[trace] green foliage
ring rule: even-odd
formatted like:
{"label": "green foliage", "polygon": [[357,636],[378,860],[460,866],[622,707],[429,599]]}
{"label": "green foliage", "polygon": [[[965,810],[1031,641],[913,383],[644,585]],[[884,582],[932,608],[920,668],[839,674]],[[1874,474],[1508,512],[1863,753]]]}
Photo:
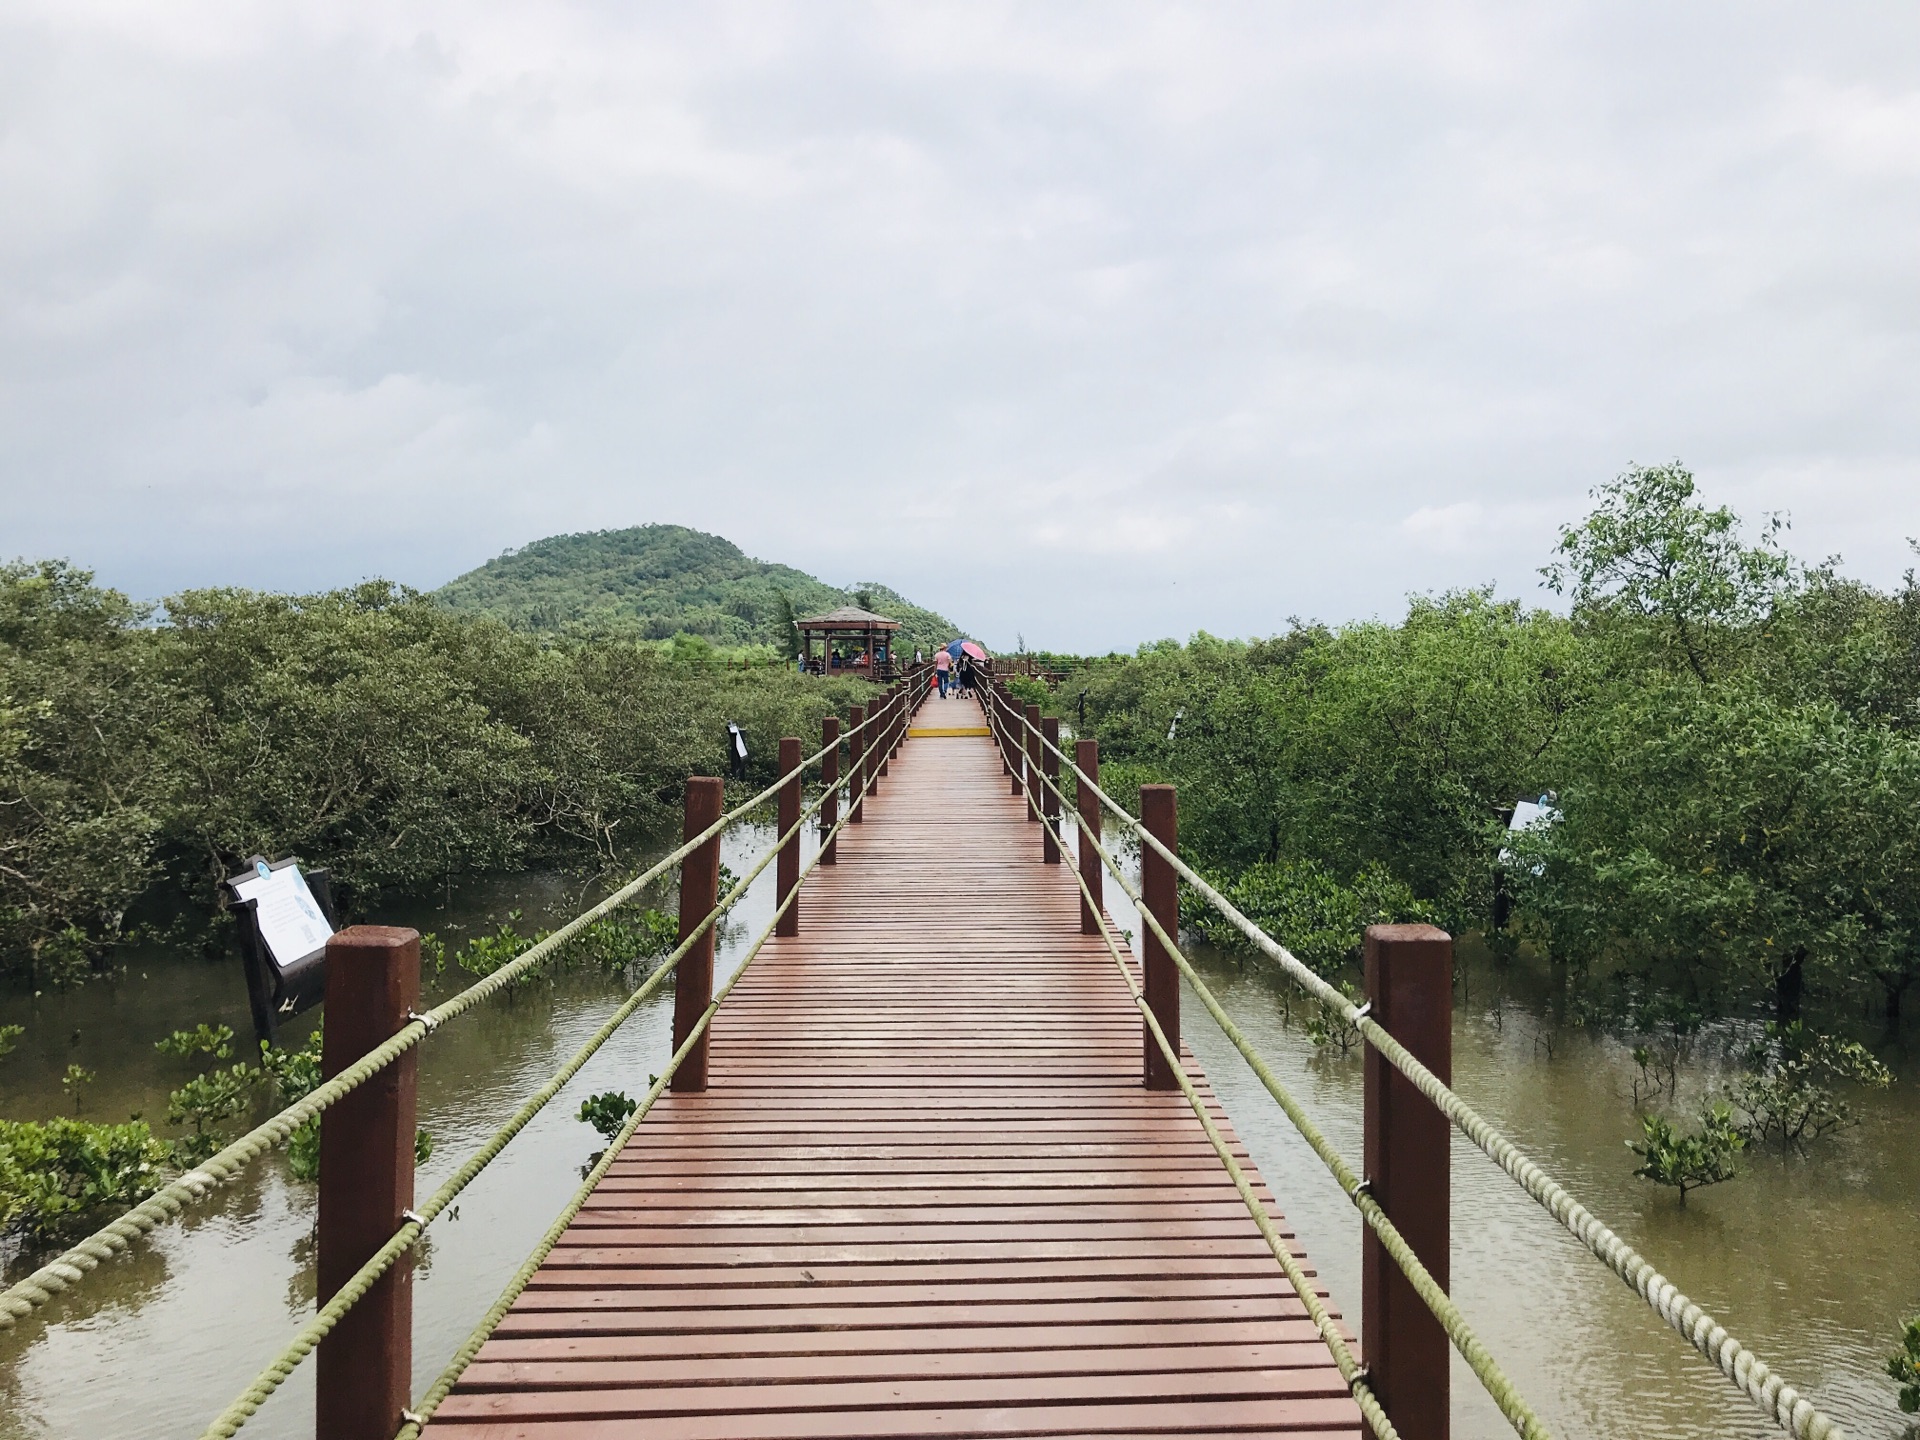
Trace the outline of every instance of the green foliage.
{"label": "green foliage", "polygon": [[[1367,925],[1421,921],[1429,919],[1429,909],[1375,863],[1367,867],[1348,884],[1342,884],[1319,861],[1257,861],[1229,881],[1208,877],[1227,900],[1319,974],[1329,977],[1358,956]],[[1181,888],[1181,922],[1221,948],[1240,952],[1252,949],[1243,934],[1198,893]]]}
{"label": "green foliage", "polygon": [[24,1027],[19,1025],[0,1025],[0,1059],[10,1054],[16,1046],[18,1039],[24,1032]]}
{"label": "green foliage", "polygon": [[1901,1410],[1909,1415],[1920,1411],[1920,1315],[1902,1321],[1901,1348],[1886,1361],[1887,1374],[1901,1385],[1898,1401]]}
{"label": "green foliage", "polygon": [[264,1077],[260,1069],[243,1062],[227,1067],[208,1070],[169,1094],[168,1122],[177,1127],[190,1127],[190,1133],[175,1142],[175,1151],[182,1164],[196,1164],[222,1149],[230,1137],[224,1129],[225,1122],[249,1110]]}
{"label": "green foliage", "polygon": [[663,957],[674,949],[678,941],[678,921],[676,916],[648,907],[633,911],[617,911],[592,923],[570,942],[567,948],[567,960],[574,962],[583,961],[611,971],[619,971],[628,966]]}
{"label": "green foliage", "polygon": [[[281,1108],[309,1094],[321,1081],[322,1030],[318,1025],[301,1048],[292,1051],[261,1044],[257,1064],[241,1062],[228,1066],[207,1068],[169,1095],[168,1122],[190,1132],[172,1141],[177,1164],[195,1165],[223,1148],[234,1137],[228,1122],[250,1112],[262,1099]],[[202,1024],[192,1031],[177,1031],[155,1045],[160,1052],[185,1057],[229,1058],[233,1036],[228,1027]],[[297,1130],[289,1143],[290,1154],[298,1151],[303,1132]],[[314,1130],[314,1162],[317,1166],[317,1120],[308,1123]]]}
{"label": "green foliage", "polygon": [[[323,1028],[318,1025],[301,1047],[293,1052],[262,1045],[262,1061],[257,1079],[276,1107],[282,1108],[306,1097],[322,1083]],[[294,1130],[287,1140],[288,1171],[297,1179],[310,1183],[317,1181],[320,1173],[320,1139],[323,1116],[316,1115]],[[433,1139],[427,1130],[417,1127],[415,1139],[415,1164],[424,1164],[433,1152]]]}
{"label": "green foliage", "polygon": [[1010,694],[1023,705],[1031,704],[1039,707],[1043,713],[1059,713],[1055,708],[1055,693],[1043,679],[1015,674],[1006,679],[1006,687]]}
{"label": "green foliage", "polygon": [[322,1083],[322,1052],[324,1040],[324,1023],[317,1025],[299,1049],[288,1050],[264,1044],[260,1047],[263,1078],[270,1088],[273,1102],[282,1108],[304,1098]]}
{"label": "green foliage", "polygon": [[213,1025],[202,1023],[191,1031],[177,1030],[167,1037],[154,1043],[158,1053],[191,1059],[201,1054],[220,1059],[231,1058],[234,1034],[231,1028],[223,1024]]}
{"label": "green foliage", "polygon": [[176,715],[171,697],[152,667],[146,612],[115,592],[95,588],[88,573],[60,562],[0,564],[0,973],[11,970],[41,988],[70,984],[92,973],[96,959],[124,930],[128,910],[161,873],[155,841],[172,788],[161,739]]}
{"label": "green foliage", "polygon": [[771,778],[781,734],[817,734],[821,718],[865,699],[871,688],[858,680],[681,664],[634,640],[557,641],[535,637],[380,581],[306,598],[217,589],[179,594],[151,615],[67,566],[0,566],[0,971],[43,988],[83,980],[105,966],[135,917],[172,938],[211,937],[223,880],[251,853],[295,853],[332,871],[337,898],[348,915],[392,896],[430,892],[461,875],[590,855],[609,863],[677,812],[686,775],[725,773],[724,720],[738,720],[749,738],[751,782]]}
{"label": "green foliage", "polygon": [[1633,1083],[1632,1099],[1636,1107],[1644,1106],[1652,1097],[1664,1093],[1671,1097],[1677,1091],[1679,1066],[1688,1056],[1706,1018],[1703,1010],[1689,999],[1666,992],[1640,990],[1629,998],[1628,1031],[1642,1040],[1629,1051],[1640,1073]]}
{"label": "green foliage", "polygon": [[590,1124],[609,1142],[613,1139],[638,1108],[638,1102],[624,1092],[608,1091],[590,1097],[582,1102],[578,1114],[580,1120]]}
{"label": "green foliage", "polygon": [[763,645],[788,658],[797,652],[792,620],[853,603],[904,622],[898,643],[909,653],[951,640],[959,631],[946,619],[908,602],[887,587],[869,582],[848,590],[837,589],[791,567],[751,559],[725,538],[674,525],[647,525],[628,529],[549,537],[503,555],[448,583],[436,597],[462,612],[495,616],[520,631],[665,640],[682,636],[721,646]]}
{"label": "green foliage", "polygon": [[1729,653],[1751,644],[1758,627],[1793,584],[1796,568],[1777,543],[1786,522],[1777,515],[1769,517],[1757,547],[1741,544],[1738,518],[1726,507],[1710,511],[1696,500],[1693,475],[1677,463],[1659,467],[1637,466],[1595,491],[1596,508],[1581,524],[1562,528],[1558,560],[1542,572],[1552,590],[1570,594],[1581,616],[1636,647],[1650,641],[1670,663],[1682,662],[1699,680],[1708,680],[1728,663]]}
{"label": "green foliage", "polygon": [[1706,1107],[1700,1118],[1700,1129],[1692,1134],[1682,1134],[1665,1118],[1654,1114],[1643,1117],[1644,1142],[1638,1146],[1629,1141],[1627,1146],[1644,1161],[1633,1173],[1655,1183],[1677,1189],[1682,1206],[1689,1191],[1729,1180],[1738,1174],[1734,1161],[1747,1142],[1743,1134],[1735,1127],[1730,1109],[1719,1104]]}
{"label": "green foliage", "polygon": [[85,1088],[95,1082],[97,1074],[76,1063],[69,1063],[60,1083],[77,1114],[80,1107],[83,1092]]}
{"label": "green foliage", "polygon": [[[1318,1000],[1304,1022],[1304,1028],[1315,1048],[1345,1057],[1362,1042],[1360,1028],[1349,1018],[1344,1010],[1324,1000]],[[1337,986],[1350,1004],[1358,1005],[1364,998],[1363,992],[1354,983],[1343,981]]]}
{"label": "green foliage", "polygon": [[[593,922],[567,943],[560,958],[570,964],[588,963],[613,972],[666,955],[677,945],[678,918],[648,906],[637,910],[621,910]],[[491,975],[552,933],[544,930],[525,938],[515,928],[522,912],[512,910],[493,933],[475,937],[454,954],[454,964],[478,978]]]}
{"label": "green foliage", "polygon": [[790,597],[784,589],[777,592],[773,623],[778,653],[785,660],[796,660],[801,652],[802,639],[796,627],[798,616]]}
{"label": "green foliage", "polygon": [[[1816,1000],[1856,1012],[1862,998],[1895,1017],[1920,968],[1920,662],[1920,582],[1887,595],[1790,560],[1773,521],[1750,543],[1731,512],[1702,505],[1684,468],[1635,469],[1597,491],[1594,513],[1566,530],[1548,579],[1574,602],[1567,618],[1470,591],[1414,599],[1399,624],[1292,625],[1280,636],[1244,643],[1200,635],[1073,667],[1056,700],[1100,739],[1107,789],[1124,800],[1150,780],[1178,785],[1182,850],[1316,969],[1336,968],[1357,930],[1350,890],[1379,889],[1372,913],[1482,933],[1502,957],[1527,944],[1562,963],[1573,1011],[1618,1026],[1632,996],[1670,999],[1701,1021],[1765,1005],[1784,1024]],[[1639,1098],[1668,1091],[1692,1033],[1658,1025],[1632,1034],[1648,1056]],[[1515,836],[1504,825],[1516,798],[1553,792],[1557,819]],[[1235,936],[1189,902],[1185,922],[1230,946]],[[1507,929],[1492,926],[1497,883],[1513,903]]]}
{"label": "green foliage", "polygon": [[493,933],[476,936],[465,944],[455,955],[454,964],[478,978],[489,976],[513,960],[540,937],[530,940],[518,934],[514,924],[522,917],[518,909],[509,912]]}
{"label": "green foliage", "polygon": [[1405,889],[1437,922],[1459,931],[1484,923],[1502,832],[1496,815],[1518,795],[1543,789],[1551,771],[1543,758],[1560,732],[1578,668],[1577,641],[1566,621],[1473,591],[1414,602],[1403,625],[1359,624],[1337,631],[1303,624],[1276,638],[1244,645],[1200,634],[1184,647],[1165,641],[1126,661],[1080,669],[1059,693],[1062,713],[1077,713],[1081,695],[1119,798],[1150,778],[1179,786],[1182,849],[1210,871],[1232,875],[1257,864],[1312,861],[1336,878],[1381,873]]}
{"label": "green foliage", "polygon": [[1745,1058],[1751,1073],[1727,1088],[1729,1099],[1745,1118],[1741,1129],[1752,1140],[1797,1148],[1856,1122],[1849,1106],[1835,1095],[1831,1085],[1842,1082],[1879,1090],[1892,1082],[1891,1072],[1859,1043],[1809,1031],[1799,1021],[1784,1026],[1769,1022],[1764,1036],[1750,1047]]}
{"label": "green foliage", "polygon": [[162,1184],[170,1147],[155,1139],[145,1123],[106,1125],[61,1118],[42,1122],[0,1121],[0,1233],[18,1237],[33,1245],[63,1242],[89,1232],[110,1211],[122,1210],[147,1198]]}
{"label": "green foliage", "polygon": [[295,1178],[307,1183],[317,1182],[320,1171],[320,1134],[321,1116],[314,1116],[293,1131],[287,1142],[287,1156],[289,1171]]}

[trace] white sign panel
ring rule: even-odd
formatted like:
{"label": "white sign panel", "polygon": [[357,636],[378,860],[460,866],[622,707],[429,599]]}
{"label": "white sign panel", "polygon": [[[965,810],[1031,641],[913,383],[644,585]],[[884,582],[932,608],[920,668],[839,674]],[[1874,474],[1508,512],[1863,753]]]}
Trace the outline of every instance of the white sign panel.
{"label": "white sign panel", "polygon": [[232,885],[235,895],[243,901],[255,901],[258,929],[276,965],[283,969],[324,946],[333,933],[296,864],[274,870],[261,862],[254,875]]}
{"label": "white sign panel", "polygon": [[[1509,834],[1550,826],[1560,820],[1560,812],[1546,803],[1549,797],[1543,795],[1539,802],[1523,799],[1517,801],[1509,826]],[[1499,864],[1507,864],[1511,859],[1511,852],[1503,846],[1498,855]],[[1531,867],[1531,873],[1538,875],[1544,872],[1544,867],[1537,864]]]}

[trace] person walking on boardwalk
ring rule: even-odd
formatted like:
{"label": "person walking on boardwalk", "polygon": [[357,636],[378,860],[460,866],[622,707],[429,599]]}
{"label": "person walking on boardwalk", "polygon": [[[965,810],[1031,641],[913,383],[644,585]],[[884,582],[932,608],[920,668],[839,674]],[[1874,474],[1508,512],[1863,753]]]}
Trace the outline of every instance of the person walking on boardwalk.
{"label": "person walking on boardwalk", "polygon": [[939,693],[942,699],[946,698],[948,692],[950,669],[953,660],[945,648],[936,651],[934,659]]}
{"label": "person walking on boardwalk", "polygon": [[972,696],[974,683],[974,669],[972,657],[964,649],[958,663],[957,678],[958,692],[963,696]]}

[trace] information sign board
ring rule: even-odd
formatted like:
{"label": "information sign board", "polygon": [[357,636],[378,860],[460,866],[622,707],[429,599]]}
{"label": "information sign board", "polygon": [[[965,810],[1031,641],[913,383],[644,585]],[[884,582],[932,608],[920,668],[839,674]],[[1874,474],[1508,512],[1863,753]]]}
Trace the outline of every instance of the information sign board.
{"label": "information sign board", "polygon": [[272,1043],[278,1023],[322,1001],[327,943],[332,934],[330,880],[325,870],[304,871],[292,857],[271,863],[257,854],[248,861],[248,869],[225,882],[232,893],[257,1038]]}

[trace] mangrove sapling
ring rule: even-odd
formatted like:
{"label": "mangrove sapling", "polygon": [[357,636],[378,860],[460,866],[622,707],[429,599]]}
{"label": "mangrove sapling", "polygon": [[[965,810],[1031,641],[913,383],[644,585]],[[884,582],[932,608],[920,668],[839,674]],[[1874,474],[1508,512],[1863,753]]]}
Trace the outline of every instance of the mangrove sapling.
{"label": "mangrove sapling", "polygon": [[1671,1098],[1677,1095],[1677,1075],[1680,1064],[1688,1058],[1706,1017],[1701,1006],[1682,996],[1656,991],[1641,991],[1630,998],[1630,1030],[1644,1037],[1630,1052],[1640,1073],[1632,1085],[1632,1099],[1637,1110],[1649,1100],[1662,1093]]}
{"label": "mangrove sapling", "polygon": [[1731,1112],[1725,1104],[1713,1104],[1703,1110],[1699,1132],[1682,1135],[1666,1118],[1654,1115],[1643,1116],[1644,1143],[1639,1146],[1628,1140],[1628,1147],[1644,1161],[1633,1173],[1658,1184],[1676,1188],[1682,1207],[1689,1191],[1729,1180],[1739,1174],[1734,1161],[1746,1144],[1746,1137],[1734,1126]]}
{"label": "mangrove sapling", "polygon": [[[174,1162],[184,1167],[199,1163],[221,1149],[229,1138],[223,1124],[248,1109],[266,1075],[261,1069],[242,1061],[227,1067],[206,1068],[169,1095],[168,1120],[174,1127],[191,1127],[192,1133],[173,1141]],[[231,1059],[234,1034],[229,1026],[202,1023],[193,1030],[177,1030],[154,1045],[159,1053],[186,1059]]]}
{"label": "mangrove sapling", "polygon": [[590,1097],[582,1102],[578,1114],[579,1120],[591,1124],[608,1142],[613,1139],[638,1107],[638,1102],[624,1092],[608,1091]]}
{"label": "mangrove sapling", "polygon": [[511,910],[492,934],[478,936],[466,943],[454,958],[457,966],[478,978],[485,978],[515,959],[534,942],[520,935],[515,927],[523,912]]}
{"label": "mangrove sapling", "polygon": [[[1359,1027],[1339,1007],[1320,999],[1304,1023],[1304,1028],[1317,1049],[1335,1051],[1342,1057],[1346,1057],[1361,1040]],[[1364,999],[1363,993],[1350,982],[1342,982],[1339,988],[1348,1001],[1357,1006]]]}
{"label": "mangrove sapling", "polygon": [[570,962],[584,961],[612,972],[620,972],[636,964],[663,956],[674,948],[678,939],[678,918],[653,908],[644,908],[636,913],[622,912],[603,917],[587,927],[567,945],[565,958]]}
{"label": "mangrove sapling", "polygon": [[1768,1023],[1764,1036],[1749,1047],[1745,1059],[1751,1072],[1727,1088],[1728,1100],[1745,1116],[1741,1129],[1750,1139],[1798,1149],[1833,1132],[1858,1123],[1850,1107],[1833,1093],[1832,1082],[1847,1082],[1882,1090],[1892,1083],[1892,1073],[1860,1044],[1807,1030],[1800,1021],[1787,1024]]}
{"label": "mangrove sapling", "polygon": [[1656,1065],[1650,1048],[1645,1043],[1634,1047],[1631,1054],[1640,1074],[1631,1082],[1631,1099],[1635,1110],[1643,1110],[1648,1102],[1668,1089],[1668,1079]]}
{"label": "mangrove sapling", "polygon": [[[580,1120],[592,1125],[609,1144],[638,1108],[638,1102],[624,1092],[608,1091],[590,1097],[582,1102],[578,1114]],[[592,1153],[581,1170],[583,1179],[606,1152],[604,1147]],[[650,1086],[657,1077],[649,1076]]]}
{"label": "mangrove sapling", "polygon": [[1886,1366],[1888,1375],[1902,1386],[1897,1400],[1901,1410],[1909,1414],[1920,1413],[1920,1314],[1902,1321],[1901,1349],[1887,1359]]}
{"label": "mangrove sapling", "polygon": [[60,1083],[72,1104],[77,1115],[81,1107],[82,1094],[85,1087],[92,1084],[97,1078],[96,1073],[88,1070],[76,1063],[70,1063]]}
{"label": "mangrove sapling", "polygon": [[[283,1108],[304,1098],[322,1083],[323,1022],[316,1026],[299,1049],[289,1051],[262,1044],[259,1074],[275,1105]],[[287,1140],[288,1171],[297,1179],[310,1183],[318,1180],[320,1172],[320,1135],[323,1116],[316,1115],[294,1130]],[[417,1127],[415,1139],[415,1164],[425,1164],[435,1146],[431,1135],[424,1127]]]}
{"label": "mangrove sapling", "polygon": [[104,1213],[123,1210],[149,1197],[162,1182],[171,1151],[139,1120],[111,1126],[62,1117],[42,1122],[0,1121],[0,1233],[34,1245],[57,1243],[91,1231]]}
{"label": "mangrove sapling", "polygon": [[223,1123],[250,1109],[263,1078],[261,1070],[243,1062],[227,1067],[208,1070],[169,1094],[168,1120],[174,1127],[191,1126],[192,1132],[174,1143],[178,1163],[188,1166],[201,1162],[221,1149],[231,1139]]}
{"label": "mangrove sapling", "polygon": [[231,1057],[234,1032],[224,1024],[210,1025],[203,1022],[192,1031],[177,1030],[167,1037],[155,1043],[154,1049],[159,1053],[189,1059],[202,1054],[225,1060]]}
{"label": "mangrove sapling", "polygon": [[18,1039],[24,1032],[24,1027],[19,1025],[0,1025],[0,1059],[12,1052],[16,1045]]}

